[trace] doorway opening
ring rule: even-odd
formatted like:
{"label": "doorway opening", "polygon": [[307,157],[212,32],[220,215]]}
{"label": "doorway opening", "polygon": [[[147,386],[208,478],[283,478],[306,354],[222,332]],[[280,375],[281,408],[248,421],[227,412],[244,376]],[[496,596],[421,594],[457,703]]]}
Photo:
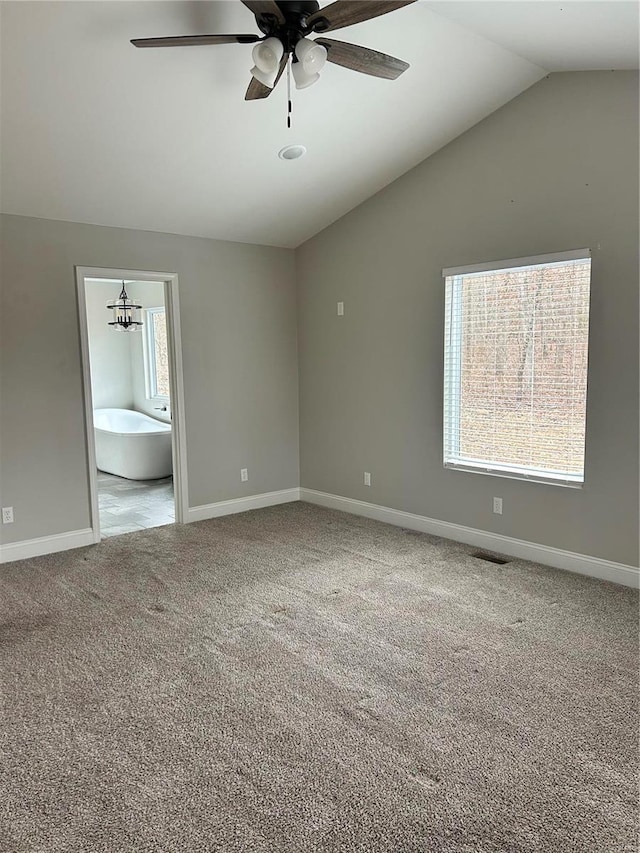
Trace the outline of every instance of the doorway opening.
{"label": "doorway opening", "polygon": [[[111,536],[184,521],[187,509],[187,495],[184,408],[177,276],[172,273],[79,267],[76,271],[81,340],[91,518],[94,541]],[[135,315],[140,324],[114,323],[107,307],[117,301],[124,288],[130,302],[139,307]]]}

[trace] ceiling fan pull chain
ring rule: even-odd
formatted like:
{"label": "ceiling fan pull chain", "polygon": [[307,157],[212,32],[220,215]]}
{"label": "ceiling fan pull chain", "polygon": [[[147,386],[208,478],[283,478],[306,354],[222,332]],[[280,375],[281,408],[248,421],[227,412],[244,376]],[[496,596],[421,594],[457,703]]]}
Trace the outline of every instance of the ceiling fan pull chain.
{"label": "ceiling fan pull chain", "polygon": [[291,115],[292,111],[291,90],[290,69],[291,61],[290,57],[287,62],[287,127],[291,129]]}

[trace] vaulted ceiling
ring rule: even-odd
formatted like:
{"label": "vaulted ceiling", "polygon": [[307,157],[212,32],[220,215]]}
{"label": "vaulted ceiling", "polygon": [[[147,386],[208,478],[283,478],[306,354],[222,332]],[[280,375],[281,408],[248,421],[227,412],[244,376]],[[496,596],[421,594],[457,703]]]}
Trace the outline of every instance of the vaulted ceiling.
{"label": "vaulted ceiling", "polygon": [[[411,67],[395,81],[382,80],[328,64],[316,85],[293,93],[293,127],[287,129],[285,80],[267,100],[244,101],[251,62],[251,44],[137,51],[130,38],[205,33],[258,32],[251,12],[237,0],[218,2],[5,2],[0,3],[2,50],[1,209],[8,213],[289,247],[297,246],[551,71],[638,68],[638,4],[634,2],[592,2],[541,0],[534,2],[418,2],[387,15],[332,33],[332,37],[362,44],[407,60]],[[296,161],[281,161],[276,153],[290,142],[306,145],[307,155]]]}

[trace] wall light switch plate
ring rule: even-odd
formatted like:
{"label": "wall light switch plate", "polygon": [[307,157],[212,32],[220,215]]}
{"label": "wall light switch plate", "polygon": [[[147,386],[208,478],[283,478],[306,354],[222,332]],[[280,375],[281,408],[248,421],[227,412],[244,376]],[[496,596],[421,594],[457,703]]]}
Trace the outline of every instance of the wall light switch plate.
{"label": "wall light switch plate", "polygon": [[13,507],[3,507],[2,510],[2,523],[4,524],[13,523],[14,521]]}
{"label": "wall light switch plate", "polygon": [[364,472],[364,485],[367,486],[371,486],[371,476],[370,472]]}
{"label": "wall light switch plate", "polygon": [[498,497],[493,497],[493,513],[501,515],[503,511],[503,503],[502,498]]}
{"label": "wall light switch plate", "polygon": [[337,304],[337,315],[339,316],[343,316],[344,314],[344,302],[340,301]]}
{"label": "wall light switch plate", "polygon": [[240,474],[241,472],[241,482],[245,482],[248,481],[248,469],[246,468],[242,468]]}

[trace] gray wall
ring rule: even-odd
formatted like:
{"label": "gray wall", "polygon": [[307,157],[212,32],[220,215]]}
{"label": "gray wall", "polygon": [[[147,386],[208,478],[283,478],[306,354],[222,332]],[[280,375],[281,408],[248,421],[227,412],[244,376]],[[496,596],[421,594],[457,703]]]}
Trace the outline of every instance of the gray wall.
{"label": "gray wall", "polygon": [[[16,523],[0,527],[3,542],[14,542],[89,527],[89,502],[79,334],[74,265],[178,272],[180,288],[190,506],[298,486],[298,396],[294,266],[293,251],[149,232],[143,232],[4,215],[2,219],[1,273],[0,482],[2,506],[14,506]],[[249,483],[240,483],[240,467],[249,467]]]}
{"label": "gray wall", "polygon": [[103,282],[92,282],[86,286],[86,296],[87,318],[91,372],[92,399],[94,409],[111,407],[128,409],[133,407],[132,362],[130,338],[135,335],[115,332],[107,323],[112,319],[111,313],[106,308],[107,303],[118,296],[117,285]]}
{"label": "gray wall", "polygon": [[[300,387],[301,485],[443,520],[636,566],[638,553],[638,77],[634,72],[561,73],[544,79],[297,250]],[[585,487],[578,490],[447,470],[442,468],[443,267],[581,248],[593,248],[590,346]],[[504,497],[504,516],[492,515],[493,495]],[[336,301],[345,302],[345,317],[336,317]],[[372,487],[363,486],[363,470],[372,472]]]}
{"label": "gray wall", "polygon": [[[176,272],[180,275],[190,506],[298,485],[298,394],[295,283],[297,277],[302,485],[623,563],[636,564],[638,551],[638,159],[637,74],[595,72],[555,75],[545,79],[296,251],[296,271],[291,251],[170,235],[8,216],[2,216],[0,347],[0,503],[15,507],[16,523],[0,527],[1,540],[7,543],[85,528],[90,521],[74,264]],[[587,246],[593,249],[590,364],[585,488],[575,490],[442,469],[443,267]],[[491,514],[492,495],[504,497],[503,517]],[[240,484],[239,467],[249,467],[250,483]],[[372,471],[372,488],[362,486],[362,471]],[[345,301],[345,318],[335,316],[337,300]]]}

